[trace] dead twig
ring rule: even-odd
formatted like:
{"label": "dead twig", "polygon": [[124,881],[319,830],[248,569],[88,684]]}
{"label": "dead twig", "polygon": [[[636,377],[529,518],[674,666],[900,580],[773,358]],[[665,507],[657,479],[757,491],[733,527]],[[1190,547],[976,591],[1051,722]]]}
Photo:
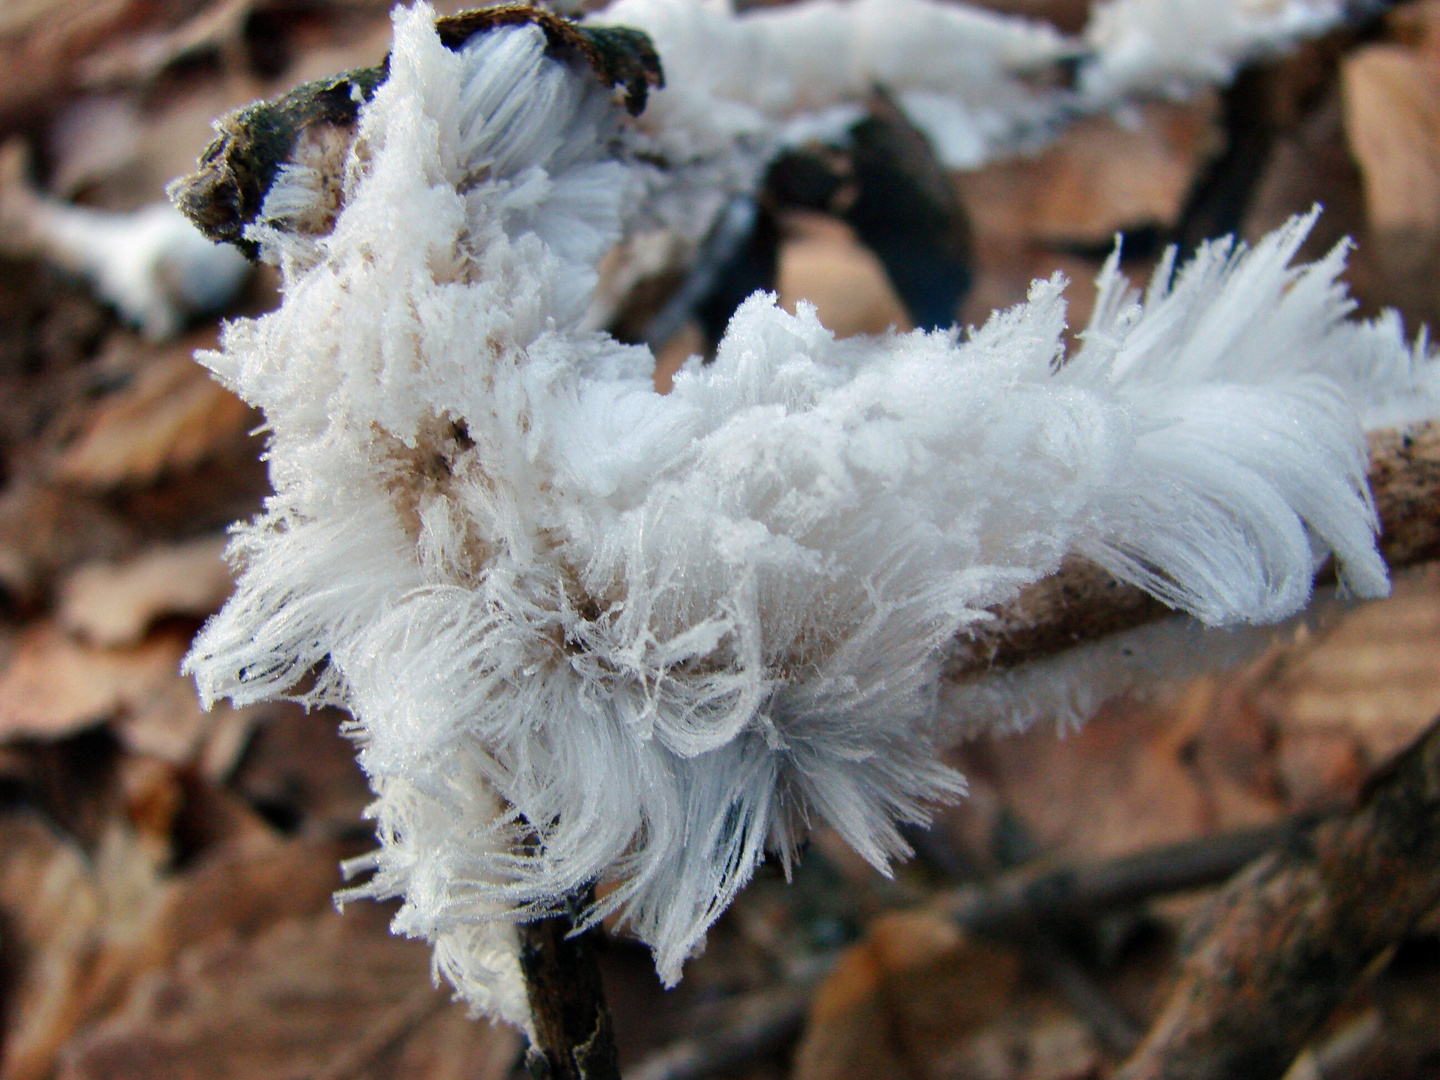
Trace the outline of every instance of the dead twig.
{"label": "dead twig", "polygon": [[937,898],[931,904],[970,931],[996,933],[1032,926],[1038,922],[1064,920],[1141,902],[1151,897],[1188,890],[1223,881],[1261,855],[1301,835],[1308,818],[1214,835],[1108,860],[1059,866],[1028,866],[1000,876],[984,884],[965,885]]}
{"label": "dead twig", "polygon": [[1320,824],[1304,840],[1262,857],[1229,884],[1193,931],[1179,980],[1143,1043],[1116,1080],[1219,1080],[1224,1077],[1279,1077],[1364,972],[1440,901],[1440,724],[1439,720],[1390,769],[1375,780],[1360,807],[1349,815]]}
{"label": "dead twig", "polygon": [[1119,1056],[1129,1055],[1139,1042],[1143,1033],[1068,950],[1046,930],[1038,928],[1025,944],[1025,953],[1030,962],[1042,971],[1050,982],[1082,1017],[1109,1051]]}
{"label": "dead twig", "polygon": [[802,982],[771,988],[744,995],[725,1005],[723,1018],[703,1032],[677,1041],[645,1059],[635,1068],[626,1072],[625,1080],[698,1080],[773,1052],[796,1038],[803,1025],[816,980],[808,979]]}
{"label": "dead twig", "polygon": [[[1296,840],[1311,818],[1207,837],[1096,863],[1029,867],[1004,874],[985,884],[969,884],[940,895],[932,904],[970,931],[1020,934],[1033,939],[1036,925],[1138,903],[1152,897],[1218,883],[1277,845]],[[800,1030],[816,980],[805,979],[741,996],[727,1006],[724,1015],[703,1034],[680,1040],[651,1056],[626,1074],[626,1080],[698,1080],[775,1050]],[[1073,992],[1087,994],[1094,982],[1076,980],[1078,968],[1053,951],[1035,960]],[[1108,1014],[1107,1043],[1128,1050],[1138,1036],[1126,1017]]]}
{"label": "dead twig", "polygon": [[587,904],[589,898],[572,898],[570,913],[519,925],[520,962],[526,985],[536,1036],[525,1061],[536,1080],[619,1080],[618,1055],[598,964],[588,934],[573,934],[575,913]]}

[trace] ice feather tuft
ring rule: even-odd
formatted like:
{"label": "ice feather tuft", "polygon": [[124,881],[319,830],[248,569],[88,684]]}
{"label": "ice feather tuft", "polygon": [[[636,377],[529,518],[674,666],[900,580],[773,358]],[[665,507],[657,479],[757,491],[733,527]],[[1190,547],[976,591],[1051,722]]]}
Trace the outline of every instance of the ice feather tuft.
{"label": "ice feather tuft", "polygon": [[1303,218],[1251,250],[1216,243],[1172,275],[1168,263],[1142,298],[1109,266],[1083,347],[1065,360],[1063,281],[1036,282],[1028,300],[969,335],[919,332],[837,342],[805,305],[791,316],[760,294],[737,310],[712,366],[687,368],[665,398],[650,389],[651,354],[581,328],[600,256],[629,228],[628,211],[654,168],[630,161],[607,92],[547,53],[539,29],[506,27],[448,51],[423,6],[398,14],[389,78],[363,112],[334,231],[296,241],[280,310],[230,327],[221,350],[200,358],[268,417],[273,498],[233,541],[237,594],[202,631],[187,662],[206,701],[289,696],[346,707],[373,790],[379,847],[356,894],[405,898],[396,929],[434,941],[437,966],[476,1006],[525,1023],[511,921],[545,913],[597,880],[614,886],[588,917],[617,913],[651,948],[668,983],[768,849],[792,859],[809,824],[826,820],[877,867],[907,850],[896,827],[964,789],[937,754],[955,730],[936,711],[943,645],[1077,551],[1211,623],[1278,619],[1304,604],[1318,559],[1333,551],[1358,594],[1386,591],[1364,479],[1360,411],[1411,391],[1422,373],[1393,320],[1357,327],[1337,278],[1342,252],[1309,268],[1288,265],[1310,222]]}
{"label": "ice feather tuft", "polygon": [[1094,7],[1084,35],[1094,60],[1082,71],[1082,89],[1091,100],[1112,101],[1136,92],[1186,93],[1199,84],[1228,84],[1242,64],[1279,52],[1304,39],[1320,35],[1339,24],[1347,11],[1345,0],[1103,0]]}

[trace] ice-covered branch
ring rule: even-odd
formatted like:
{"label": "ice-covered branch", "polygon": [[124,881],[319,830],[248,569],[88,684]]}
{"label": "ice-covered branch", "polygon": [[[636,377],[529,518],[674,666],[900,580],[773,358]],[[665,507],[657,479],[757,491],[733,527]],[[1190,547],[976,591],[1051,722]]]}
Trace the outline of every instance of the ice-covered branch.
{"label": "ice-covered branch", "polygon": [[[946,662],[946,678],[961,681],[1030,662],[1124,631],[1132,630],[1175,613],[1139,587],[1123,584],[1091,561],[1071,559],[1056,573],[1024,589],[1016,599],[993,612],[994,620],[957,640]],[[1370,460],[1369,479],[1380,523],[1380,551],[1393,571],[1440,557],[1440,426],[1426,421],[1416,426],[1378,431],[1369,436]]]}
{"label": "ice-covered branch", "polygon": [[[601,263],[681,182],[656,149],[692,120],[666,120],[686,81],[657,31],[667,82],[640,124],[615,106],[610,70],[557,45],[545,19],[512,19],[448,41],[427,7],[399,13],[389,67],[344,121],[289,132],[287,157],[234,227],[285,272],[284,304],[262,319],[237,321],[203,364],[267,416],[274,497],[233,539],[237,593],[200,634],[187,661],[206,700],[290,697],[346,707],[374,791],[379,850],[350,869],[372,873],[351,895],[405,898],[395,928],[434,941],[437,967],[478,1007],[527,1023],[513,923],[559,911],[591,885],[604,884],[582,921],[615,914],[651,947],[668,983],[768,850],[789,863],[813,822],[827,821],[877,867],[908,851],[898,828],[965,787],[938,754],[955,729],[937,706],[946,648],[1075,555],[1209,623],[1274,622],[1303,608],[1324,559],[1359,596],[1388,591],[1366,476],[1366,424],[1436,413],[1436,367],[1390,317],[1358,323],[1340,280],[1344,248],[1311,265],[1293,265],[1314,216],[1299,218],[1251,248],[1217,240],[1136,291],[1111,261],[1080,349],[1067,353],[1064,280],[1036,281],[1027,300],[968,335],[917,332],[837,341],[805,306],[792,316],[759,293],[738,308],[709,366],[692,360],[665,397],[652,390],[653,355],[585,326]],[[620,35],[640,83],[652,82],[640,37]]]}

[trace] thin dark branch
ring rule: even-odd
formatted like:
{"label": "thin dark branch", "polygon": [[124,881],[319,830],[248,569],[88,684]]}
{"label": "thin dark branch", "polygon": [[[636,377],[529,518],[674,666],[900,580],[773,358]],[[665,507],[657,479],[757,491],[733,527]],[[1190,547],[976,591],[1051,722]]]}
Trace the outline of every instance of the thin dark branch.
{"label": "thin dark branch", "polygon": [[988,883],[963,886],[937,898],[932,905],[972,931],[999,933],[1045,921],[1071,919],[1141,902],[1154,896],[1197,888],[1223,881],[1260,855],[1299,836],[1313,819],[1306,818],[1204,837],[1109,860],[1058,866],[1035,865],[1001,875]]}
{"label": "thin dark branch", "polygon": [[774,1052],[794,1040],[802,1029],[814,983],[807,980],[740,996],[725,1006],[724,1015],[702,1032],[680,1040],[652,1055],[626,1074],[625,1080],[698,1080]]}
{"label": "thin dark branch", "polygon": [[[972,931],[1033,937],[1037,923],[1072,918],[1136,904],[1152,897],[1218,883],[1275,846],[1294,841],[1312,819],[1301,819],[1248,830],[1226,833],[1100,862],[1027,868],[1006,873],[986,884],[966,885],[941,895],[933,904]],[[698,1080],[775,1050],[799,1032],[815,982],[808,979],[738,997],[705,1033],[679,1041],[653,1055],[627,1073],[626,1080]],[[1133,1046],[1134,1027],[1107,1000],[1097,1007],[1104,1013],[1081,1009],[1092,1023],[1105,1025],[1104,1040],[1118,1049]],[[1081,996],[1096,988],[1087,976],[1077,980],[1073,960],[1062,974],[1062,988]],[[1045,957],[1031,957],[1051,972]]]}
{"label": "thin dark branch", "polygon": [[1038,928],[1026,942],[1026,956],[1032,964],[1041,969],[1050,982],[1088,1024],[1108,1050],[1120,1057],[1130,1054],[1139,1043],[1143,1032],[1092,977],[1065,946],[1046,930]]}
{"label": "thin dark branch", "polygon": [[527,1057],[528,1067],[537,1080],[619,1080],[618,1055],[600,973],[589,934],[573,934],[573,914],[585,905],[580,897],[572,900],[571,913],[520,925],[520,958],[537,1038]]}

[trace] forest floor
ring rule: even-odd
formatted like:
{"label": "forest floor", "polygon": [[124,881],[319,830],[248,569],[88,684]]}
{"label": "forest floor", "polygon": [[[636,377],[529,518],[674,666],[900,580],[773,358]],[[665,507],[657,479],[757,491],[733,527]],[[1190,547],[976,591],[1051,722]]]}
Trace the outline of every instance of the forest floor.
{"label": "forest floor", "polygon": [[[364,901],[334,909],[340,862],[372,847],[367,787],[336,713],[275,704],[203,713],[179,666],[191,636],[232,587],[221,557],[225,526],[256,511],[267,490],[260,416],[211,380],[190,355],[217,342],[218,321],[197,321],[162,343],[143,337],[3,213],[23,193],[115,212],[142,209],[194,163],[220,113],[304,80],[380,60],[389,42],[386,4],[356,0],[0,0],[0,321],[0,1080],[229,1079],[499,1080],[520,1070],[520,1035],[470,1018],[432,979],[427,945],[387,934],[391,907]],[[1078,731],[1049,726],[967,742],[952,753],[971,790],[914,840],[920,856],[885,879],[822,828],[790,883],[768,864],[717,925],[676,991],[662,991],[646,951],[616,934],[601,956],[626,1075],[945,1080],[1076,1080],[1111,1076],[1167,1001],[1192,927],[1221,884],[1143,885],[1123,901],[989,932],[964,932],[935,905],[956,888],[1160,850],[1164,860],[1264,828],[1347,813],[1440,713],[1440,563],[1404,571],[1388,601],[1332,605],[1324,616],[1276,632],[1242,664],[1108,702]],[[1348,277],[1363,314],[1396,306],[1413,329],[1440,317],[1440,3],[1413,1],[1357,32],[1338,33],[1245,74],[1229,89],[1078,122],[1043,152],[952,177],[969,225],[974,286],[959,313],[963,326],[1024,298],[1031,280],[1060,272],[1071,280],[1072,326],[1086,320],[1095,277],[1117,231],[1133,237],[1125,269],[1143,277],[1168,238],[1187,244],[1231,228],[1253,239],[1318,201],[1326,210],[1304,254],[1317,256],[1347,234],[1358,241]],[[1401,934],[1346,992],[1288,1077],[1440,1078],[1440,909]],[[799,211],[781,213],[777,287],[785,304],[809,298],[838,333],[876,332],[909,319],[880,262],[842,220]],[[1078,27],[1086,0],[993,0],[989,5]],[[276,276],[256,269],[225,317],[260,313],[278,302]],[[661,354],[663,367],[706,345],[692,323]]]}

